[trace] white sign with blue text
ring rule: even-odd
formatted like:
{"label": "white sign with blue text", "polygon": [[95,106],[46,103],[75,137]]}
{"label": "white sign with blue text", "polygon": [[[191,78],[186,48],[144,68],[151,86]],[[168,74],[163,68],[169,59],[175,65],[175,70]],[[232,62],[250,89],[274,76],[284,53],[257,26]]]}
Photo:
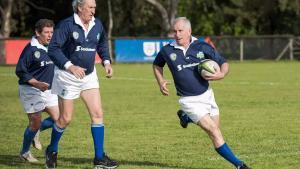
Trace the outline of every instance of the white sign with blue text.
{"label": "white sign with blue text", "polygon": [[174,40],[170,39],[116,39],[115,42],[115,57],[116,55],[115,61],[118,62],[152,62],[162,47],[172,42]]}

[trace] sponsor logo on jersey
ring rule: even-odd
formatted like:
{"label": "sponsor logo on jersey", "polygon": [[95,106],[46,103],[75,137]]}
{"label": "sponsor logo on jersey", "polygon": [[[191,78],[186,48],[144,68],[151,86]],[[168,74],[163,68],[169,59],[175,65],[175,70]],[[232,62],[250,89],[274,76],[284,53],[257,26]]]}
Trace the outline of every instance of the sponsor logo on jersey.
{"label": "sponsor logo on jersey", "polygon": [[169,56],[172,61],[175,61],[177,57],[176,53],[171,53],[170,56]]}
{"label": "sponsor logo on jersey", "polygon": [[72,34],[74,39],[78,39],[79,37],[79,33],[77,32],[73,32]]}
{"label": "sponsor logo on jersey", "polygon": [[202,59],[204,58],[204,53],[200,51],[199,51],[196,56],[197,58]]}
{"label": "sponsor logo on jersey", "polygon": [[180,71],[186,68],[198,66],[196,65],[199,65],[199,63],[190,63],[192,64],[180,65],[182,64],[178,65],[177,66],[177,70]]}
{"label": "sponsor logo on jersey", "polygon": [[93,48],[85,48],[80,46],[76,46],[76,50],[74,51],[82,51],[86,52],[97,51]]}
{"label": "sponsor logo on jersey", "polygon": [[40,53],[39,51],[35,51],[34,53],[34,57],[38,59],[39,59],[41,54]]}
{"label": "sponsor logo on jersey", "polygon": [[41,67],[42,67],[49,64],[53,64],[53,61],[41,61]]}

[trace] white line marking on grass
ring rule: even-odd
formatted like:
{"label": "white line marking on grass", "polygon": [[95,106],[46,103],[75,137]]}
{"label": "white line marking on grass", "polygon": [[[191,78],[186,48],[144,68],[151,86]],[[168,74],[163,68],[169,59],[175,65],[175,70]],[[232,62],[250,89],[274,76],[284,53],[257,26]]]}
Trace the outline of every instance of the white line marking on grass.
{"label": "white line marking on grass", "polygon": [[[224,82],[220,81],[216,82],[212,81],[212,83],[220,83],[227,84],[248,85],[256,85],[254,84],[261,85],[266,85],[270,86],[275,85],[280,85],[280,83],[268,82],[260,82],[256,83],[243,81],[241,82]],[[153,79],[147,78],[142,78],[126,77],[112,77],[113,80],[121,80],[138,81],[156,81],[154,77]],[[165,79],[170,82],[173,80],[169,79]],[[103,77],[102,77],[99,79],[107,79]]]}
{"label": "white line marking on grass", "polygon": [[266,85],[271,86],[276,85],[280,85],[280,83],[276,82],[255,82],[257,83],[247,81],[233,82],[216,81],[216,83],[231,84],[246,85],[254,85],[252,84],[256,85],[254,84],[261,85]]}
{"label": "white line marking on grass", "polygon": [[[247,81],[233,82],[215,81],[210,82],[213,83],[227,84],[236,85],[257,85],[268,86],[281,85],[280,83],[276,82],[258,82],[256,83]],[[154,77],[152,78],[144,78],[126,77],[120,77],[114,76],[110,79],[115,80],[120,80],[137,81],[156,81]],[[0,76],[5,77],[9,77],[16,76],[15,74],[11,73],[0,73]],[[174,80],[170,79],[165,79],[169,82],[171,82]],[[106,79],[108,78],[102,77],[99,78],[102,79]]]}
{"label": "white line marking on grass", "polygon": [[[110,79],[115,80],[121,80],[136,81],[155,81],[154,77],[153,79],[148,78],[150,79],[144,78],[138,78],[124,77],[113,77]],[[102,77],[99,78],[102,79],[106,79],[108,78]]]}

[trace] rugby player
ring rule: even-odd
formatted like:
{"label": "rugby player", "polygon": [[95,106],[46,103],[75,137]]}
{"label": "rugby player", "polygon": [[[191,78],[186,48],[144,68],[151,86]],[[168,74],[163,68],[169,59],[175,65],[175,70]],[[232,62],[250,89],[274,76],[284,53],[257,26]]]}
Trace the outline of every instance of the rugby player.
{"label": "rugby player", "polygon": [[[54,25],[53,21],[46,19],[39,19],[35,25],[35,36],[32,37],[31,42],[26,45],[21,54],[16,67],[16,74],[19,79],[19,97],[29,120],[29,124],[24,133],[22,148],[20,154],[20,158],[25,161],[32,162],[37,162],[38,160],[33,156],[30,151],[31,142],[36,149],[42,149],[41,143],[39,141],[38,132],[52,127],[55,120],[57,120],[59,115],[57,95],[51,94],[51,86],[54,73],[54,65],[48,55],[48,46],[53,34]],[[42,117],[41,112],[45,111],[51,116],[41,121]]]}
{"label": "rugby player", "polygon": [[109,54],[108,45],[105,31],[100,20],[94,17],[96,6],[95,0],[73,0],[72,4],[74,13],[73,15],[61,21],[55,30],[53,37],[49,45],[49,55],[56,67],[54,75],[52,92],[58,95],[60,114],[58,121],[54,125],[52,132],[50,145],[47,148],[45,153],[46,157],[46,168],[57,168],[57,158],[59,141],[69,123],[70,124],[74,110],[74,100],[81,97],[87,108],[91,119],[91,129],[94,145],[94,168],[112,169],[118,166],[117,162],[109,158],[104,149],[104,133],[103,112],[99,88],[99,84],[95,66],[95,56],[97,52],[101,58],[106,74],[108,78],[112,77],[113,71]]}
{"label": "rugby player", "polygon": [[[208,135],[212,141],[215,149],[220,155],[234,165],[238,169],[250,169],[245,163],[237,158],[225,142],[219,127],[219,109],[215,100],[213,91],[209,86],[209,80],[220,80],[224,78],[228,72],[229,68],[229,65],[224,58],[217,53],[213,47],[206,43],[197,39],[191,35],[192,31],[190,21],[184,17],[180,17],[175,19],[173,24],[174,42],[163,47],[158,54],[153,63],[153,70],[161,92],[164,95],[169,95],[169,91],[167,87],[168,82],[164,79],[163,72],[163,67],[167,64],[173,77],[178,96],[180,96],[179,103],[182,109],[177,112],[182,127],[186,128],[190,122],[192,122],[201,127]],[[217,62],[220,66],[220,71],[204,78],[199,75],[197,66],[203,59],[211,59]]]}

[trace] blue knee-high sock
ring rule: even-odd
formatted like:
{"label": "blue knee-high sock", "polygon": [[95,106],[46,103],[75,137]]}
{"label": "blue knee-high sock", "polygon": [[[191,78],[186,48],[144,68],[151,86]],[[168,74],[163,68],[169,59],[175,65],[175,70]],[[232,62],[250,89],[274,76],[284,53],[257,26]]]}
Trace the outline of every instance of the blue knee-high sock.
{"label": "blue knee-high sock", "polygon": [[47,152],[58,152],[58,144],[61,137],[62,136],[65,129],[66,128],[62,128],[58,127],[54,122],[54,124],[52,129],[51,140],[49,147],[48,145]]}
{"label": "blue knee-high sock", "polygon": [[104,125],[102,124],[92,124],[91,126],[91,130],[93,138],[94,144],[95,158],[98,159],[102,159],[104,154]]}
{"label": "blue knee-high sock", "polygon": [[51,117],[47,117],[49,118],[44,119],[41,124],[40,131],[42,131],[52,127],[54,123],[54,121]]}
{"label": "blue knee-high sock", "polygon": [[224,158],[237,167],[238,166],[240,166],[244,163],[238,159],[233,153],[229,147],[225,142],[223,145],[218,148],[216,148],[216,151]]}
{"label": "blue knee-high sock", "polygon": [[30,127],[27,127],[24,132],[23,144],[22,149],[20,153],[23,154],[28,151],[29,151],[31,144],[32,141],[37,132],[38,131],[32,131],[28,128]]}

